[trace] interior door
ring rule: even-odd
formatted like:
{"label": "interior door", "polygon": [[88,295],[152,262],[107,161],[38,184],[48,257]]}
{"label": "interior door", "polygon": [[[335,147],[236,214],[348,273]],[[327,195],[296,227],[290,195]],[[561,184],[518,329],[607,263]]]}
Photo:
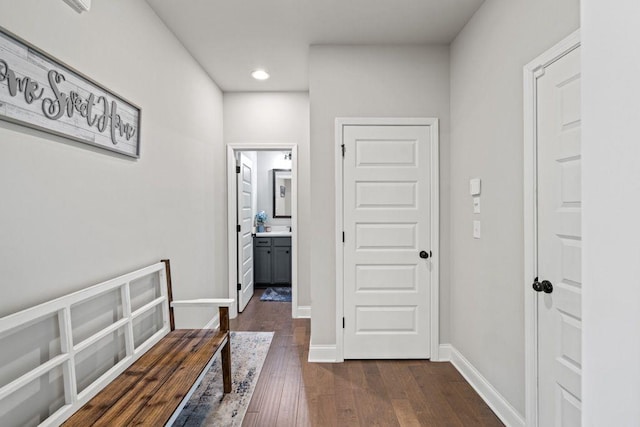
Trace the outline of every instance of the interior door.
{"label": "interior door", "polygon": [[238,215],[238,220],[239,230],[237,234],[238,244],[238,282],[240,285],[238,291],[238,310],[242,312],[253,295],[254,291],[253,245],[252,229],[253,219],[252,199],[253,191],[252,182],[253,166],[251,160],[241,152],[239,160],[239,173],[237,173]]}
{"label": "interior door", "polygon": [[580,89],[580,52],[578,48],[547,67],[543,75],[538,78],[538,121],[537,125],[538,139],[537,149],[538,167],[538,234],[537,238],[538,280],[532,291],[538,291],[538,409],[540,426],[581,426],[581,331],[582,327],[581,300],[582,289],[581,266],[582,233],[581,229],[581,132]]}
{"label": "interior door", "polygon": [[345,148],[343,165],[344,277],[344,353],[345,359],[430,358],[430,270],[432,260],[429,256],[431,236],[430,224],[431,188],[430,161],[432,140],[429,126],[343,126],[343,141]]}

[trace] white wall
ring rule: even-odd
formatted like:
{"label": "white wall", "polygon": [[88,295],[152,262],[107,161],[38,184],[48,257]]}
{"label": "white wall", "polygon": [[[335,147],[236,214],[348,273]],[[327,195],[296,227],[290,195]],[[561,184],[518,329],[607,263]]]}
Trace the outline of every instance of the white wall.
{"label": "white wall", "polygon": [[595,0],[582,0],[583,77],[582,81],[583,135],[582,145],[583,155],[583,281],[583,418],[585,426],[636,426],[640,425],[640,272],[640,143],[637,126],[640,121],[640,53],[638,49],[640,5],[636,0],[622,0],[611,4]]}
{"label": "white wall", "polygon": [[258,172],[258,192],[257,211],[264,210],[268,215],[267,225],[280,225],[291,226],[291,218],[273,218],[273,180],[272,173],[273,169],[291,169],[292,165],[292,160],[284,160],[284,151],[262,151],[257,153],[258,163],[257,174]]}
{"label": "white wall", "polygon": [[225,143],[298,143],[298,306],[309,306],[311,302],[309,273],[310,269],[311,225],[310,199],[311,201],[310,182],[309,128],[309,94],[301,92],[264,92],[260,93],[224,93],[224,135]]}
{"label": "white wall", "polygon": [[[0,0],[1,25],[142,107],[142,154],[138,161],[0,121],[0,192],[2,199],[0,213],[0,278],[4,297],[0,299],[0,315],[5,315],[166,258],[171,258],[175,298],[223,296],[227,294],[226,266],[225,159],[222,141],[222,93],[144,2],[123,0],[94,1],[91,12],[79,15],[62,1]],[[203,312],[188,321],[178,313],[178,324],[204,325],[208,319]]]}
{"label": "white wall", "polygon": [[[451,342],[493,385],[517,411],[524,415],[524,361],[523,206],[523,66],[579,27],[579,0],[500,1],[487,0],[454,41],[451,50]],[[482,180],[481,215],[473,215],[468,180],[479,176]],[[472,219],[481,219],[482,238],[478,240],[472,238]]]}
{"label": "white wall", "polygon": [[335,178],[334,165],[336,117],[435,117],[440,119],[441,248],[439,254],[441,277],[440,309],[441,317],[440,334],[442,342],[448,342],[449,334],[448,288],[449,220],[448,204],[449,168],[449,50],[444,46],[313,46],[310,50],[311,150],[311,183],[313,222],[311,237],[313,241],[311,261],[312,301],[312,345],[335,345],[336,292],[335,287]]}

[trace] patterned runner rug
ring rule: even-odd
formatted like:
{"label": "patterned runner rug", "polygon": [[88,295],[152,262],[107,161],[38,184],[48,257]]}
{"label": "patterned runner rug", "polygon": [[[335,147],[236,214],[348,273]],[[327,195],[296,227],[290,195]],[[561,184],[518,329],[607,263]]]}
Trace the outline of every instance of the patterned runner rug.
{"label": "patterned runner rug", "polygon": [[173,425],[189,427],[212,426],[241,426],[273,337],[273,332],[231,332],[232,374],[232,392],[224,396],[222,384],[221,362],[219,354],[211,367],[197,388]]}

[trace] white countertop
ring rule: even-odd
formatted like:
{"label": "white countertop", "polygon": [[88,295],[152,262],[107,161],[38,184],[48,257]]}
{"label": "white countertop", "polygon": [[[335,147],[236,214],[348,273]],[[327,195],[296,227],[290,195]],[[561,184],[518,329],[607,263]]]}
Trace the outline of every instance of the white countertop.
{"label": "white countertop", "polygon": [[288,231],[273,231],[271,232],[258,232],[256,233],[256,237],[291,237],[292,233]]}

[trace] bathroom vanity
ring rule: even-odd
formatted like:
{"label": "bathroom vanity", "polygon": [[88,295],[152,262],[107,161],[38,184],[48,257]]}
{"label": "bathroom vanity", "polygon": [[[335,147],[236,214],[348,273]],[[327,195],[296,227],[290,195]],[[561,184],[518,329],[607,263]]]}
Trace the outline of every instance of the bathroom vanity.
{"label": "bathroom vanity", "polygon": [[254,283],[256,287],[264,287],[274,285],[287,286],[291,286],[291,268],[292,264],[291,259],[291,240],[290,233],[281,233],[281,235],[274,235],[277,233],[258,233],[254,238]]}

